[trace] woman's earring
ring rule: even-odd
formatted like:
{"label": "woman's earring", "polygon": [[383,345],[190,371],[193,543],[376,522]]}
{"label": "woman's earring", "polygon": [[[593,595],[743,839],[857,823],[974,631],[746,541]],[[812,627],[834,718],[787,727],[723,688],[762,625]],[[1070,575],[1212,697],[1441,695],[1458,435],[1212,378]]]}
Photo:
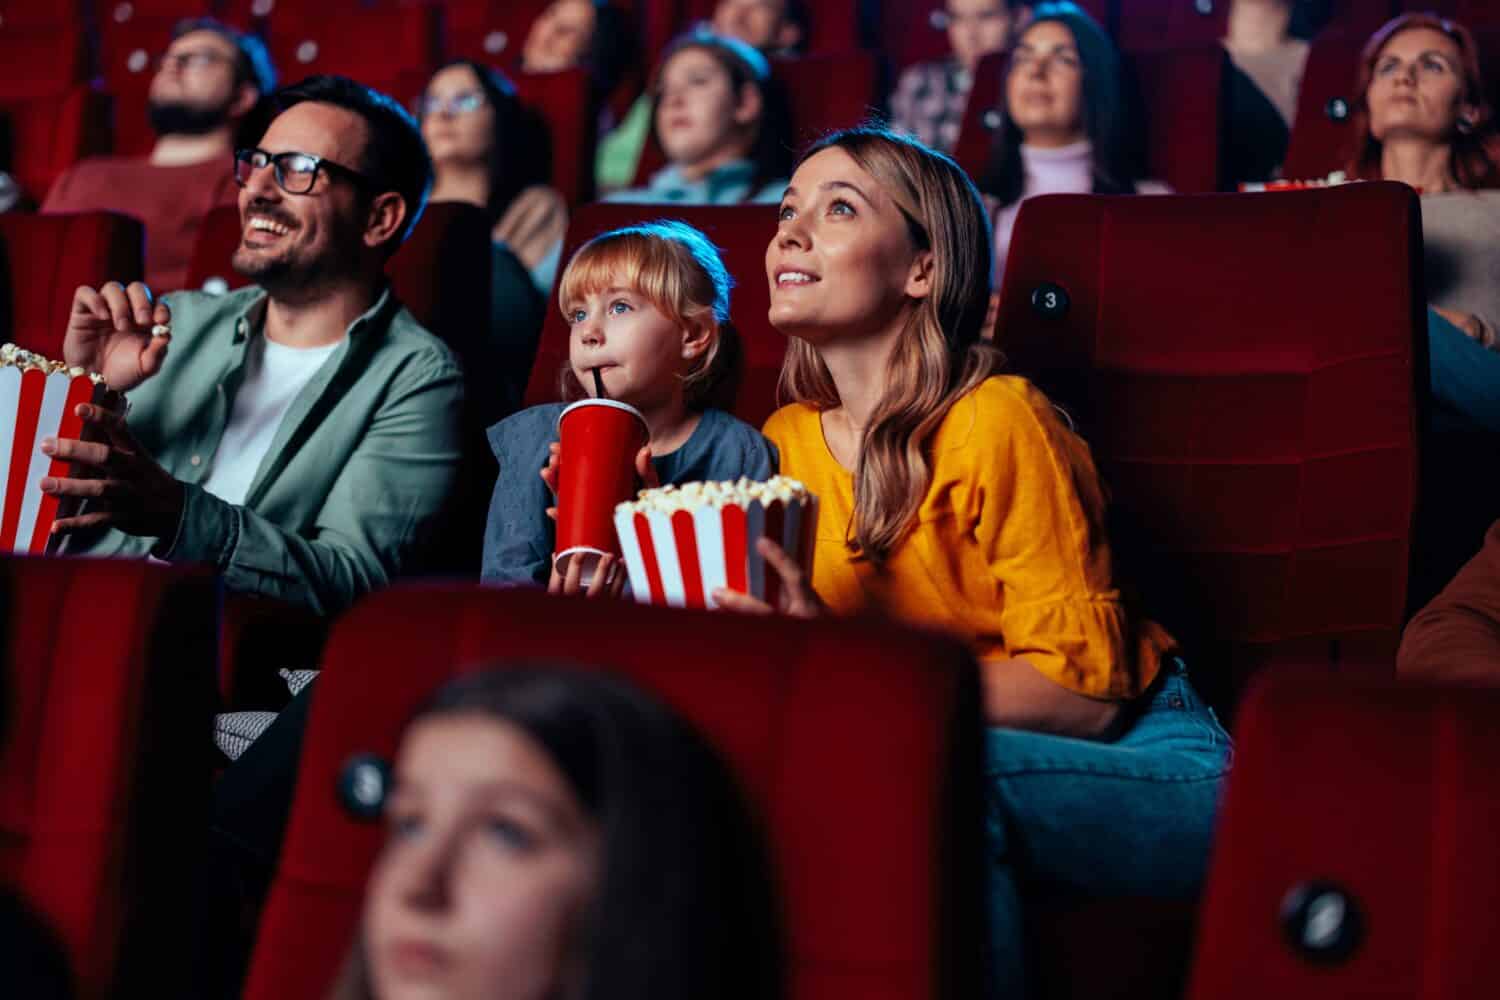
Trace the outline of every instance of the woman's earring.
{"label": "woman's earring", "polygon": [[1467,135],[1472,133],[1475,128],[1475,122],[1471,116],[1465,115],[1458,118],[1457,125],[1457,129],[1460,134]]}

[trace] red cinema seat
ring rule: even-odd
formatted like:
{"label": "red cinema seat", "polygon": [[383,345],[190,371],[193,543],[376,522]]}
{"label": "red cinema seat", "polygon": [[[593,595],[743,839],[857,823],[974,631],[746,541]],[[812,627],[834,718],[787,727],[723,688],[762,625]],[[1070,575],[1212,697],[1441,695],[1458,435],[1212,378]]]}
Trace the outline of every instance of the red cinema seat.
{"label": "red cinema seat", "polygon": [[1296,120],[1291,131],[1286,158],[1282,171],[1283,176],[1292,180],[1306,180],[1325,177],[1333,171],[1342,169],[1353,152],[1356,139],[1351,121],[1357,101],[1356,88],[1360,53],[1366,39],[1349,36],[1340,36],[1317,40],[1311,47],[1299,94]]}
{"label": "red cinema seat", "polygon": [[980,857],[977,684],[969,653],[950,641],[869,622],[801,622],[553,598],[538,591],[457,586],[392,589],[367,598],[334,626],[312,706],[283,850],[264,913],[244,997],[248,1000],[310,1000],[321,997],[350,947],[367,874],[384,835],[378,825],[354,822],[332,794],[345,763],[356,752],[392,757],[403,720],[445,679],[485,663],[531,657],[594,665],[627,676],[683,712],[725,755],[766,824],[787,922],[791,1000],[914,1000],[978,997]]}
{"label": "red cinema seat", "polygon": [[1500,936],[1500,867],[1492,861],[1494,832],[1500,825],[1500,792],[1493,779],[1500,762],[1500,693],[1490,690],[1357,684],[1290,671],[1271,675],[1248,697],[1238,729],[1235,767],[1230,776],[1206,892],[1190,996],[1195,1000],[1313,1000],[1326,997],[1397,998],[1481,998],[1494,993],[1495,940]]}
{"label": "red cinema seat", "polygon": [[[880,69],[873,53],[852,51],[836,54],[813,55],[797,58],[772,60],[772,73],[789,101],[793,130],[793,149],[799,151],[829,132],[854,126],[877,114],[875,105]],[[665,164],[666,158],[653,132],[648,138],[637,166],[636,184],[643,187],[652,175]]]}
{"label": "red cinema seat", "polygon": [[184,996],[194,948],[194,892],[211,780],[218,585],[207,571],[155,566],[142,561],[41,558],[0,558],[0,666],[6,707],[0,768],[0,876],[24,895],[62,936],[76,976],[79,997]]}
{"label": "red cinema seat", "polygon": [[1185,194],[1214,192],[1220,188],[1219,157],[1222,114],[1221,92],[1229,58],[1217,43],[1167,52],[1143,52],[1126,55],[1126,70],[1137,91],[1146,128],[1146,177],[1166,182],[1175,192]]}
{"label": "red cinema seat", "polygon": [[[1136,113],[1144,122],[1145,179],[1164,181],[1177,193],[1207,193],[1220,188],[1219,141],[1222,117],[1221,92],[1228,59],[1220,45],[1212,44],[1176,50],[1125,53],[1124,66],[1128,86],[1132,87]],[[986,57],[979,65],[954,152],[955,159],[974,179],[984,176],[996,130],[1001,127],[1008,59],[1003,53]]]}
{"label": "red cinema seat", "polygon": [[100,51],[101,67],[106,87],[114,99],[113,129],[113,151],[119,155],[147,155],[151,150],[157,138],[150,127],[147,109],[149,88],[156,71],[156,63],[170,45],[176,18],[147,17],[138,14],[122,21],[106,20],[100,23]]}
{"label": "red cinema seat", "polygon": [[0,0],[0,36],[11,31],[26,31],[38,28],[48,29],[75,28],[80,25],[80,10],[77,4],[69,3],[56,4],[40,3],[35,0]]}
{"label": "red cinema seat", "polygon": [[[1020,211],[1002,292],[996,338],[1013,370],[1034,380],[1064,409],[1090,444],[1115,505],[1111,534],[1125,576],[1138,586],[1143,608],[1181,639],[1201,690],[1221,706],[1232,706],[1245,678],[1267,665],[1284,662],[1388,674],[1403,620],[1415,505],[1418,401],[1427,384],[1419,224],[1415,194],[1400,184],[1372,184],[1282,194],[1142,197],[1044,196],[1028,200]],[[1100,976],[1126,968],[1110,960],[1078,964],[1069,943],[1095,939],[1101,927],[1125,929],[1110,937],[1110,951],[1130,961],[1134,997],[1169,996],[1180,979],[1192,926],[1191,908],[1108,900],[1052,910],[1039,923],[1041,973],[1052,996],[1126,995]],[[1358,294],[1329,296],[1337,288],[1358,289]]]}
{"label": "red cinema seat", "polygon": [[95,20],[102,27],[111,24],[124,24],[138,20],[164,20],[171,22],[184,19],[216,15],[219,4],[213,0],[93,0],[92,4],[96,9]]}
{"label": "red cinema seat", "polygon": [[81,28],[38,28],[17,28],[0,32],[0,99],[21,99],[43,97],[56,98],[87,81],[86,40]]}
{"label": "red cinema seat", "polygon": [[[1401,0],[1401,9],[1406,12],[1435,12],[1476,31],[1500,29],[1500,7],[1491,0]],[[1487,68],[1487,74],[1491,76],[1500,71],[1498,67],[1493,69]]]}
{"label": "red cinema seat", "polygon": [[1217,43],[1225,34],[1229,8],[1233,0],[1118,0],[1119,6],[1115,35],[1117,43],[1123,50],[1136,51],[1182,47]]}
{"label": "red cinema seat", "polygon": [[0,168],[10,172],[30,198],[40,205],[55,180],[69,167],[84,157],[106,153],[109,145],[109,98],[87,85],[77,85],[61,96],[12,100],[0,98]]}
{"label": "red cinema seat", "polygon": [[139,221],[103,212],[69,215],[34,215],[0,214],[0,306],[0,340],[9,340],[58,360],[62,357],[62,344],[75,289],[84,283],[94,288],[108,280],[138,281],[143,273],[143,232]]}
{"label": "red cinema seat", "polygon": [[550,142],[552,184],[567,200],[571,209],[594,198],[594,171],[598,116],[588,76],[583,70],[571,70],[557,73],[537,74],[516,74],[513,78],[520,100],[540,115],[545,122]]}
{"label": "red cinema seat", "polygon": [[[699,207],[601,203],[585,206],[572,218],[565,241],[563,267],[580,244],[601,233],[619,227],[666,218],[683,221],[701,230],[720,250],[735,284],[731,297],[731,317],[742,342],[744,372],[733,401],[732,412],[758,428],[776,408],[776,387],[787,338],[768,323],[769,287],[765,272],[765,251],[776,230],[775,207],[766,205]],[[558,400],[559,375],[568,358],[569,330],[555,302],[549,303],[524,402],[527,406]]]}
{"label": "red cinema seat", "polygon": [[440,58],[440,9],[433,5],[419,5],[357,10],[330,10],[322,5],[293,6],[282,3],[268,22],[267,43],[280,78],[289,84],[315,74],[341,74],[393,97],[397,92],[403,72],[432,72]]}
{"label": "red cinema seat", "polygon": [[1417,197],[1402,184],[1374,183],[1313,191],[1189,197],[1046,196],[1030,200],[1021,209],[1001,298],[996,338],[1014,369],[1036,381],[1075,418],[1149,562],[1148,595],[1187,648],[1203,687],[1225,705],[1251,670],[1293,655],[1301,662],[1374,663],[1388,671],[1403,620],[1414,515],[1418,406],[1428,387]]}
{"label": "red cinema seat", "polygon": [[483,64],[510,66],[518,63],[527,33],[536,16],[548,6],[551,0],[450,0],[446,6],[446,55],[450,58],[467,58]]}

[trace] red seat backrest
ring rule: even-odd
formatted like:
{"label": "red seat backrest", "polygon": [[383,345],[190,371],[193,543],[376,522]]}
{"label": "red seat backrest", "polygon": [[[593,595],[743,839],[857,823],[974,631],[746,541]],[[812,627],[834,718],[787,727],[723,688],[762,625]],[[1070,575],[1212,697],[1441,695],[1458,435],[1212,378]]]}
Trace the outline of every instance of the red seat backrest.
{"label": "red seat backrest", "polygon": [[767,824],[788,926],[792,1000],[915,1000],[978,996],[979,926],[972,920],[980,886],[977,686],[969,654],[951,641],[871,623],[828,620],[812,623],[553,598],[538,591],[456,586],[390,589],[363,601],[334,626],[304,741],[296,791],[280,861],[262,921],[246,991],[247,1000],[309,1000],[322,996],[351,944],[366,878],[383,836],[378,826],[352,821],[331,794],[344,763],[357,751],[393,757],[400,728],[417,705],[445,679],[488,662],[533,658],[590,664],[628,676],[685,714],[725,756]]}
{"label": "red seat backrest", "polygon": [[450,58],[467,58],[483,64],[508,65],[517,62],[532,22],[549,4],[551,0],[450,0],[446,7],[446,55]]}
{"label": "red seat backrest", "polygon": [[[1169,51],[1147,51],[1125,54],[1123,70],[1138,99],[1138,115],[1143,119],[1146,178],[1165,182],[1177,193],[1207,193],[1219,188],[1219,153],[1222,110],[1220,95],[1228,60],[1221,46],[1214,43]],[[996,53],[980,61],[954,153],[955,160],[975,179],[983,176],[1003,111],[1008,55]]]}
{"label": "red seat backrest", "polygon": [[51,29],[80,27],[80,10],[76,4],[51,4],[39,3],[34,0],[0,0],[0,35],[13,31],[26,32],[38,28]]}
{"label": "red seat backrest", "polygon": [[[731,316],[740,337],[744,359],[744,373],[732,408],[735,415],[757,427],[777,408],[775,391],[787,338],[768,323],[769,291],[763,255],[777,228],[774,206],[690,206],[599,203],[585,206],[572,218],[565,241],[563,267],[580,244],[603,232],[623,226],[661,219],[679,219],[703,231],[721,252],[735,284],[731,297]],[[569,330],[555,301],[548,303],[543,327],[524,402],[527,406],[558,400],[559,375],[568,358]]]}
{"label": "red seat backrest", "polygon": [[81,27],[34,27],[0,31],[0,90],[0,99],[17,99],[61,96],[75,86],[87,82],[86,39]]}
{"label": "red seat backrest", "polygon": [[[1404,614],[1416,484],[1418,400],[1426,397],[1425,311],[1417,197],[1403,185],[1381,183],[1261,195],[1162,197],[1043,196],[1024,202],[1018,219],[998,311],[997,340],[1012,368],[1034,380],[1078,421],[1124,519],[1120,544],[1128,568],[1148,577],[1156,608],[1190,648],[1206,650],[1200,675],[1219,696],[1262,661],[1295,653],[1324,661],[1355,661],[1372,648],[1387,670]],[[1144,565],[1129,568],[1133,540]]]}
{"label": "red seat backrest", "polygon": [[55,359],[62,358],[62,343],[76,287],[85,284],[95,287],[110,279],[128,283],[143,276],[143,229],[138,221],[107,213],[48,215],[22,215],[0,213],[0,292],[9,308],[0,314],[0,340],[10,340]]}
{"label": "red seat backrest", "polygon": [[1489,860],[1500,819],[1500,790],[1493,779],[1500,766],[1500,692],[1367,684],[1291,671],[1272,675],[1246,699],[1209,875],[1190,990],[1193,1000],[1314,1000],[1327,997],[1480,997],[1492,994],[1495,941],[1500,935],[1500,868]]}
{"label": "red seat backrest", "polygon": [[1146,177],[1166,182],[1175,192],[1185,194],[1214,192],[1220,188],[1219,157],[1222,110],[1221,94],[1228,61],[1225,51],[1217,42],[1169,51],[1126,53],[1126,71],[1139,96],[1146,137]]}
{"label": "red seat backrest", "polygon": [[573,208],[594,198],[594,171],[598,116],[587,74],[580,69],[556,73],[538,74],[518,73],[513,77],[520,100],[543,117],[549,134],[552,160],[552,184]]}
{"label": "red seat backrest", "polygon": [[440,8],[430,5],[379,7],[352,12],[330,11],[322,5],[294,6],[284,3],[277,6],[267,29],[267,44],[281,80],[289,85],[313,74],[341,74],[391,96],[396,96],[403,72],[431,73],[440,59]]}
{"label": "red seat backrest", "polygon": [[1119,0],[1115,37],[1119,48],[1130,51],[1142,51],[1217,43],[1225,34],[1231,0]]}
{"label": "red seat backrest", "polygon": [[194,884],[207,816],[213,753],[211,743],[217,620],[217,585],[206,571],[155,566],[142,561],[0,557],[0,675],[6,709],[0,765],[0,876],[20,891],[61,934],[83,998],[183,994],[194,948]]}
{"label": "red seat backrest", "polygon": [[157,138],[150,126],[147,112],[149,87],[156,71],[156,62],[170,45],[176,18],[148,17],[138,13],[124,21],[104,20],[99,27],[101,69],[106,87],[114,100],[113,133],[113,151],[119,155],[147,155]]}
{"label": "red seat backrest", "polygon": [[[798,152],[826,133],[857,125],[874,114],[879,71],[877,58],[870,52],[852,51],[835,54],[811,55],[797,58],[772,60],[772,72],[789,101],[793,134],[793,149]],[[637,165],[636,184],[642,187],[666,162],[666,157],[652,129]]]}
{"label": "red seat backrest", "polygon": [[1366,39],[1349,36],[1339,36],[1316,40],[1312,45],[1299,93],[1297,113],[1281,175],[1294,181],[1321,178],[1343,167],[1353,151],[1356,138],[1351,122],[1357,100],[1356,87],[1360,52]]}
{"label": "red seat backrest", "polygon": [[[1400,0],[1401,10],[1412,12],[1425,12],[1434,11],[1475,30],[1500,29],[1500,8],[1490,0]],[[1487,68],[1488,75],[1493,76],[1500,68]]]}
{"label": "red seat backrest", "polygon": [[0,168],[10,171],[24,191],[40,206],[54,181],[70,166],[82,158],[107,152],[109,147],[109,98],[87,85],[77,85],[61,96],[0,101],[0,149],[8,148],[9,155]]}

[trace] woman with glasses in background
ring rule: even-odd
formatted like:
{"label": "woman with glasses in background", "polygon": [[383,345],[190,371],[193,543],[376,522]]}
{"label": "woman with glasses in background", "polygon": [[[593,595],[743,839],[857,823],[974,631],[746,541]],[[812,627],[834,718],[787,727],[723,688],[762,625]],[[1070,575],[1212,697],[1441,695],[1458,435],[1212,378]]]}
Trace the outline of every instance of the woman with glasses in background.
{"label": "woman with glasses in background", "polygon": [[422,133],[433,162],[435,180],[430,200],[470,203],[483,209],[492,228],[491,343],[495,368],[503,380],[506,413],[521,402],[557,268],[568,219],[567,206],[561,194],[547,184],[551,169],[549,141],[542,123],[519,102],[513,84],[499,71],[468,61],[455,61],[439,69],[429,81],[418,107]]}

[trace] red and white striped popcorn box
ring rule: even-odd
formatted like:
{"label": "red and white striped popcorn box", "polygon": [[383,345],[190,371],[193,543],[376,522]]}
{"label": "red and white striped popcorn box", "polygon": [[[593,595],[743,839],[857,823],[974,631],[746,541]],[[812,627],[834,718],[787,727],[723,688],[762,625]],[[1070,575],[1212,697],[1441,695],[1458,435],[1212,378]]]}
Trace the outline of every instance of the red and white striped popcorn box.
{"label": "red and white striped popcorn box", "polygon": [[0,552],[40,554],[48,550],[52,526],[59,516],[67,516],[77,505],[40,490],[42,478],[70,476],[70,464],[42,454],[39,449],[43,437],[81,438],[84,424],[75,411],[81,402],[116,408],[121,405],[121,397],[96,378],[7,344],[0,348]]}
{"label": "red and white striped popcorn box", "polygon": [[818,499],[794,480],[777,477],[766,483],[686,484],[676,491],[680,499],[704,488],[719,494],[718,499],[695,503],[653,505],[650,498],[660,490],[643,490],[640,500],[616,506],[615,523],[632,590],[637,602],[691,608],[713,608],[712,592],[721,587],[739,591],[776,605],[781,578],[755,548],[760,537],[775,539],[807,573],[811,574]]}

